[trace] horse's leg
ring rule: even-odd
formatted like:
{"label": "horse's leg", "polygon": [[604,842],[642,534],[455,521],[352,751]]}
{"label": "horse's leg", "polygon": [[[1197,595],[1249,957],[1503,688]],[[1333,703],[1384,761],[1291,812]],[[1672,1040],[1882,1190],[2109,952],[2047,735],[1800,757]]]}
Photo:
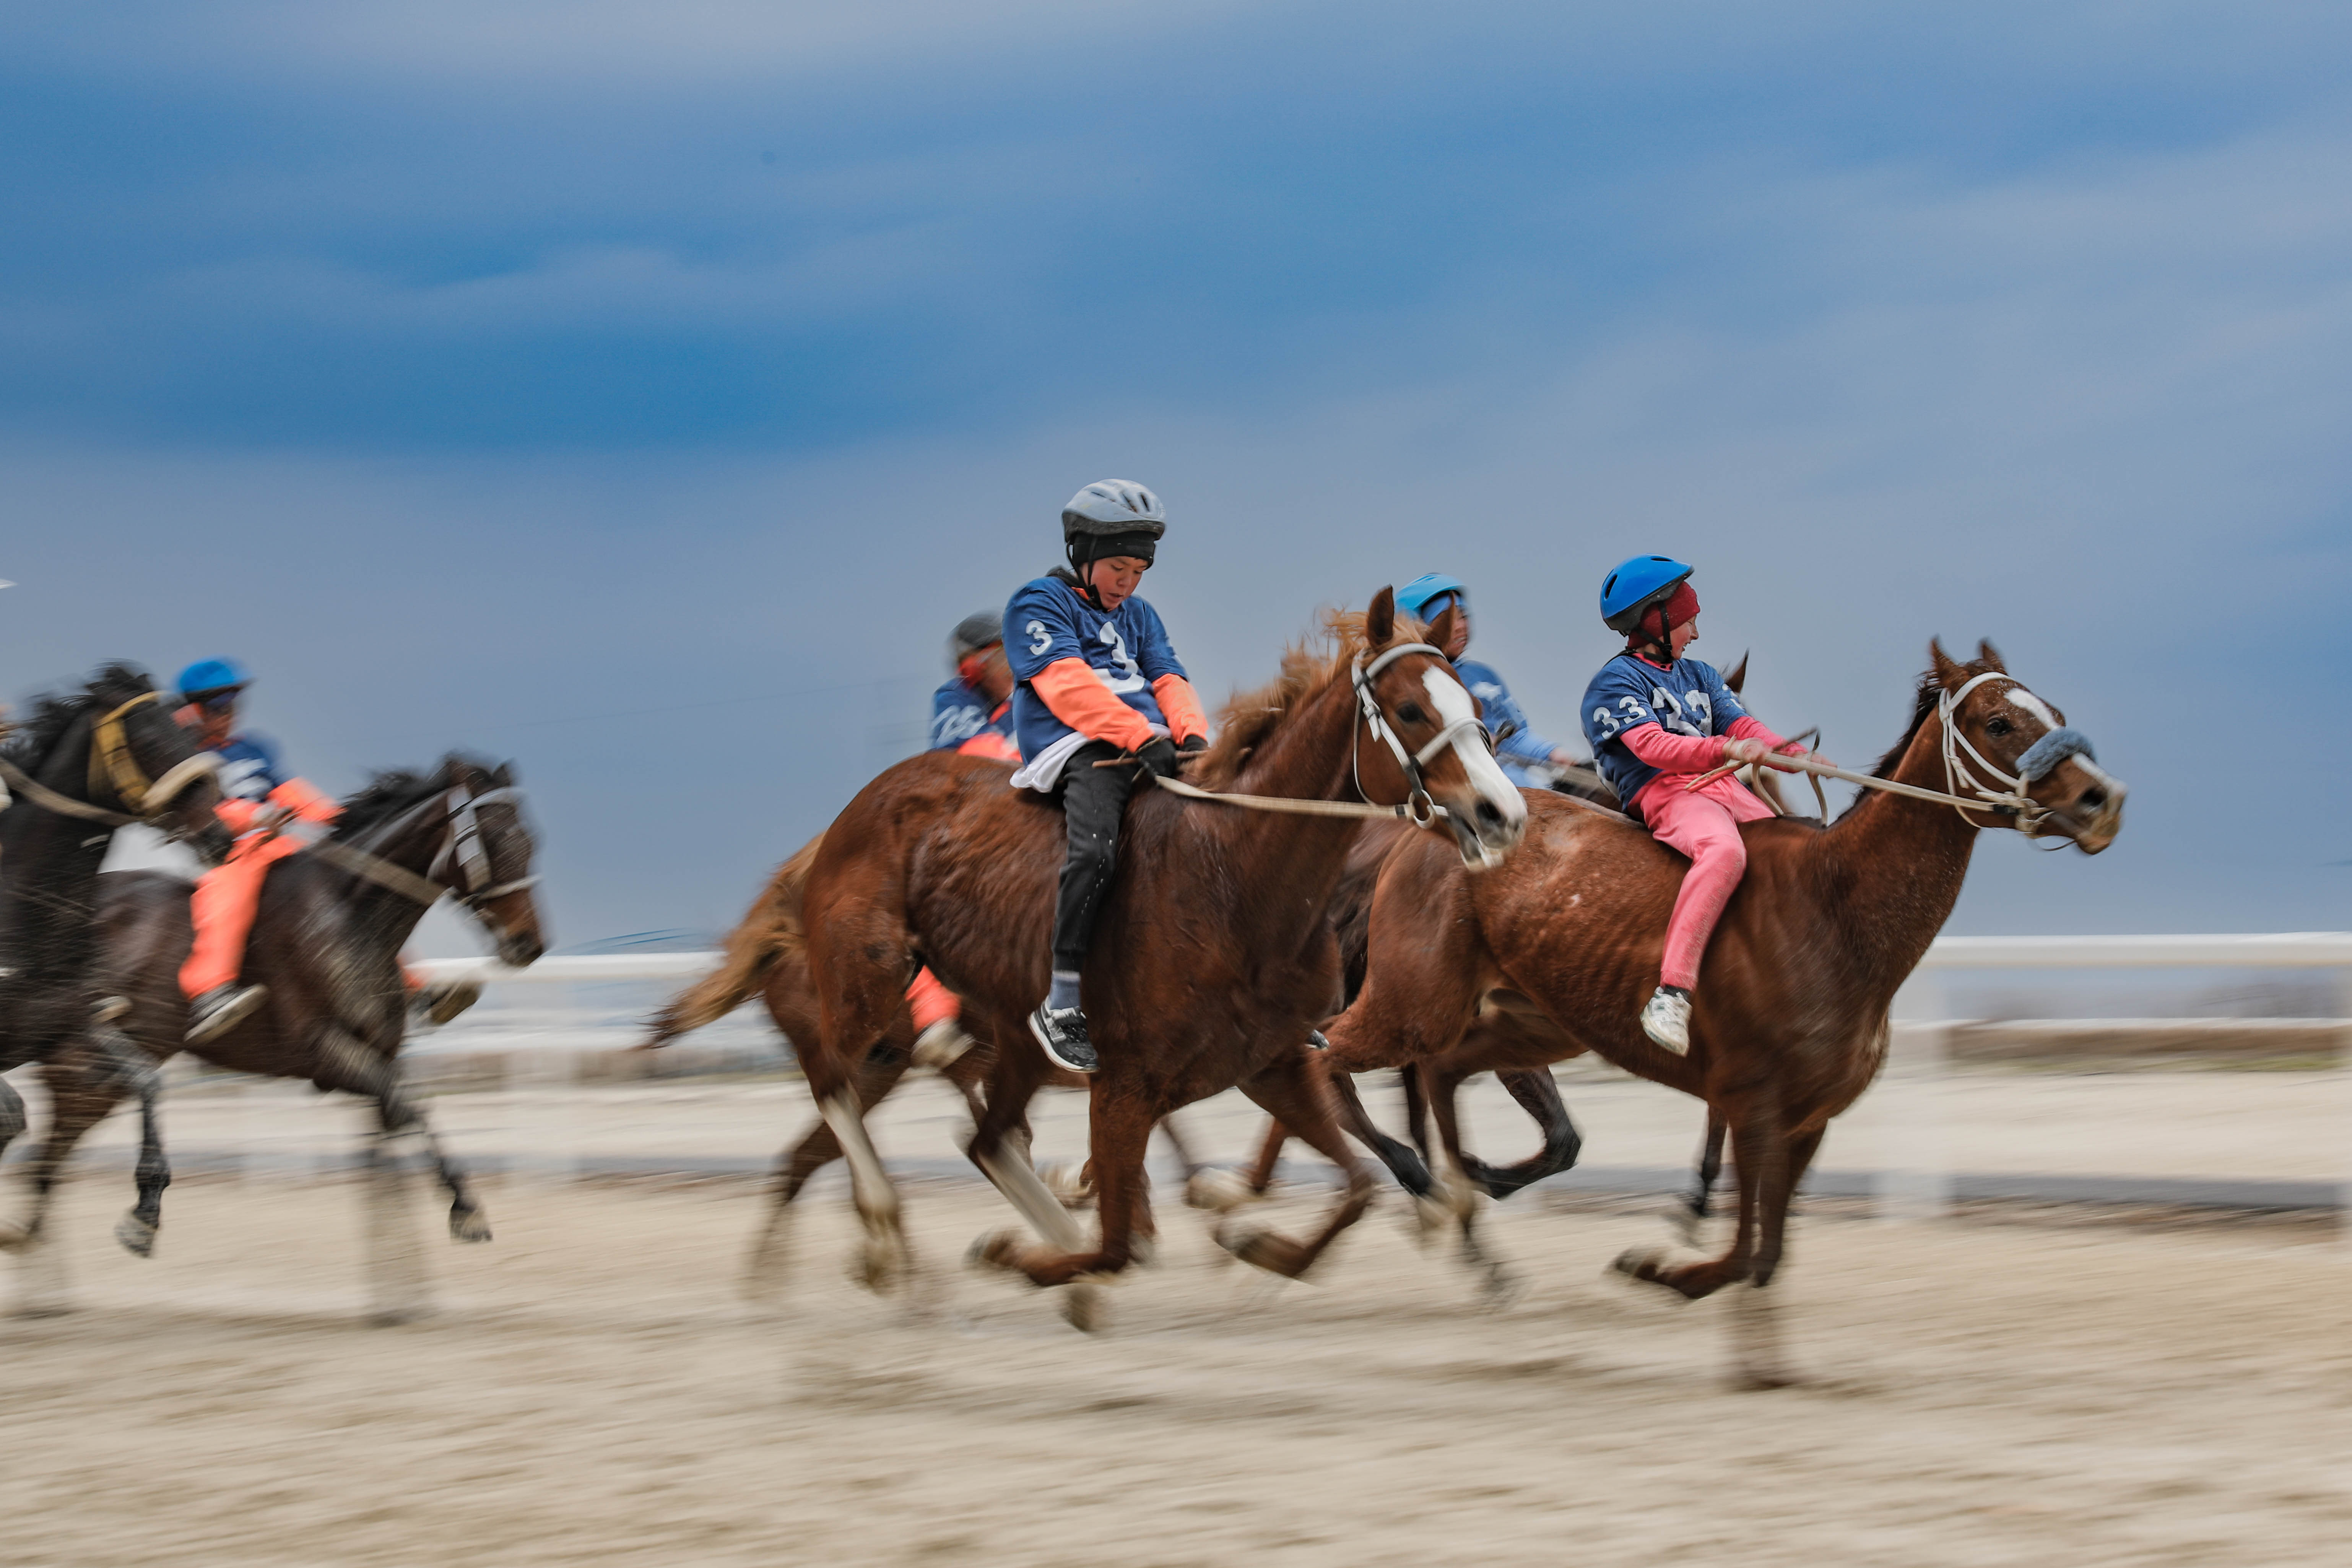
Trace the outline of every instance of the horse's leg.
{"label": "horse's leg", "polygon": [[40,1071],[51,1105],[50,1121],[27,1166],[26,1177],[33,1199],[23,1225],[0,1225],[0,1246],[22,1252],[16,1314],[30,1317],[56,1315],[70,1310],[63,1249],[58,1238],[48,1233],[47,1223],[66,1162],[82,1136],[107,1115],[121,1098],[121,1089],[109,1078],[96,1071],[87,1056],[78,1054],[42,1064]]}
{"label": "horse's leg", "polygon": [[[1375,1153],[1404,1189],[1417,1198],[1428,1195],[1434,1181],[1427,1165],[1409,1145],[1384,1133],[1366,1112],[1349,1072],[1318,1057],[1317,1065],[1325,1074],[1335,1100],[1340,1125]],[[1304,1132],[1293,1128],[1293,1134],[1303,1138]]]}
{"label": "horse's leg", "polygon": [[451,1199],[448,1224],[452,1239],[470,1243],[486,1243],[493,1238],[490,1226],[464,1166],[448,1152],[424,1104],[408,1097],[396,1058],[383,1064],[375,1094],[381,1124],[388,1137],[413,1131],[424,1139],[437,1177]]}
{"label": "horse's leg", "polygon": [[114,1234],[120,1244],[136,1256],[151,1258],[161,1220],[161,1197],[172,1178],[160,1131],[161,1076],[154,1061],[110,1023],[100,1023],[88,1036],[103,1066],[123,1090],[137,1096],[141,1106],[142,1144],[134,1173],[138,1202],[118,1223]]}
{"label": "horse's leg", "polygon": [[1244,1261],[1287,1278],[1297,1278],[1312,1266],[1340,1232],[1355,1223],[1370,1203],[1375,1187],[1369,1169],[1349,1146],[1335,1118],[1333,1083],[1304,1049],[1286,1052],[1240,1086],[1245,1094],[1341,1170],[1346,1190],[1323,1231],[1305,1244],[1265,1229],[1233,1234],[1221,1226],[1218,1241]]}
{"label": "horse's leg", "polygon": [[[842,1156],[842,1145],[829,1124],[821,1120],[780,1161],[765,1222],[748,1259],[742,1287],[744,1295],[756,1300],[770,1298],[780,1284],[788,1261],[792,1205],[814,1173]],[[856,1087],[861,1105],[869,1108],[877,1104],[898,1085],[910,1067],[910,1058],[894,1048],[870,1050],[860,1067]]]}
{"label": "horse's leg", "polygon": [[1183,1191],[1186,1205],[1223,1215],[1265,1196],[1270,1187],[1281,1154],[1291,1135],[1279,1118],[1270,1118],[1256,1158],[1244,1173],[1192,1164]]}
{"label": "horse's leg", "polygon": [[1490,1301],[1498,1305],[1517,1289],[1518,1282],[1513,1271],[1487,1255],[1475,1231],[1481,1191],[1466,1172],[1467,1159],[1462,1145],[1457,1098],[1461,1085],[1473,1073],[1452,1068],[1428,1071],[1423,1081],[1439,1135],[1439,1168],[1435,1194],[1417,1201],[1423,1233],[1450,1220],[1458,1228],[1462,1262],[1484,1276],[1483,1287]]}
{"label": "horse's leg", "polygon": [[4,1153],[8,1145],[26,1131],[28,1125],[27,1109],[20,1094],[4,1078],[0,1078],[0,1153]]}
{"label": "horse's leg", "polygon": [[1535,1158],[1500,1170],[1465,1159],[1465,1171],[1495,1200],[1503,1201],[1524,1188],[1573,1167],[1580,1152],[1581,1141],[1549,1070],[1543,1068],[1496,1071],[1497,1079],[1536,1122],[1544,1138],[1543,1149]]}
{"label": "horse's leg", "polygon": [[[973,1261],[1022,1272],[1038,1285],[1085,1284],[1090,1276],[1116,1274],[1136,1260],[1135,1238],[1144,1186],[1143,1159],[1152,1129],[1167,1108],[1141,1092],[1127,1092],[1097,1077],[1091,1109],[1090,1126],[1102,1235],[1097,1248],[1083,1252],[1083,1238],[1071,1239],[1077,1226],[1039,1183],[1024,1194],[1019,1163],[993,1154],[984,1160],[976,1146],[973,1157],[1045,1237],[1045,1248],[1025,1247],[1008,1232],[984,1241],[973,1253]],[[1051,1229],[1042,1222],[1049,1217],[1036,1207],[1041,1197],[1059,1218]],[[1083,1329],[1095,1326],[1072,1307],[1072,1321]]]}
{"label": "horse's leg", "polygon": [[1686,1244],[1696,1247],[1702,1243],[1701,1225],[1709,1215],[1712,1190],[1720,1175],[1726,1128],[1720,1113],[1709,1106],[1703,1144],[1696,1168],[1694,1185],[1675,1212],[1675,1226]]}
{"label": "horse's leg", "polygon": [[1731,1246],[1721,1257],[1677,1265],[1653,1249],[1636,1249],[1621,1256],[1615,1267],[1636,1279],[1661,1284],[1696,1300],[1728,1285],[1752,1278],[1762,1216],[1771,1197],[1785,1212],[1790,1142],[1782,1125],[1776,1086],[1767,1083],[1738,1105],[1727,1110],[1739,1200],[1738,1219]]}
{"label": "horse's leg", "polygon": [[1790,1138],[1773,1176],[1760,1184],[1758,1195],[1758,1240],[1747,1284],[1734,1295],[1734,1331],[1740,1384],[1752,1390],[1786,1386],[1799,1380],[1787,1363],[1777,1298],[1766,1292],[1783,1254],[1787,1214],[1796,1187],[1820,1145],[1822,1134],[1817,1131]]}

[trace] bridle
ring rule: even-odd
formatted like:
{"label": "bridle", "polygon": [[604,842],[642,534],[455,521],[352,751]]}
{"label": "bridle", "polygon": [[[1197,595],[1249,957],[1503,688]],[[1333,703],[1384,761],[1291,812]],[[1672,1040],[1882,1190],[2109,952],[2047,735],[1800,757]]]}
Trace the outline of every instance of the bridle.
{"label": "bridle", "polygon": [[[523,795],[515,785],[499,786],[475,795],[458,784],[441,795],[448,833],[423,877],[378,855],[328,838],[308,845],[308,851],[349,872],[428,907],[447,892],[479,918],[488,919],[485,906],[496,899],[530,888],[540,879],[534,875],[496,883],[488,880],[495,873],[476,812],[483,805],[508,804],[519,807]],[[436,803],[429,797],[405,815],[416,816]]]}
{"label": "bridle", "polygon": [[[2017,759],[2017,774],[2010,774],[1979,752],[1961,731],[1957,721],[1959,705],[1976,688],[1990,680],[2005,679],[2032,698],[2030,690],[2006,672],[1991,671],[1976,675],[1958,688],[1939,694],[1938,713],[1947,795],[1965,822],[1971,809],[2013,818],[2016,830],[2028,838],[2037,838],[2053,811],[2030,797],[2026,789],[2072,757],[2099,783],[2111,786],[2116,782],[2096,766],[2091,741],[2080,731],[2059,724],[2042,735]],[[1974,805],[1961,796],[1964,789],[1982,804]],[[1977,774],[1978,768],[1990,777],[1995,788]]]}
{"label": "bridle", "polygon": [[1395,809],[1420,826],[1427,826],[1448,815],[1431,796],[1423,782],[1423,768],[1442,750],[1451,746],[1459,751],[1466,735],[1476,734],[1483,749],[1486,734],[1475,711],[1444,726],[1436,735],[1417,752],[1408,752],[1371,689],[1371,682],[1385,668],[1405,655],[1425,653],[1451,665],[1443,650],[1423,642],[1395,645],[1375,656],[1361,657],[1351,668],[1351,679],[1365,726],[1351,731],[1350,758],[1351,778],[1360,796],[1370,803],[1360,779],[1360,747],[1364,728],[1387,744],[1409,784],[1409,797],[1402,806]]}
{"label": "bridle", "polygon": [[160,692],[149,691],[121,704],[98,719],[92,726],[88,773],[88,792],[94,796],[110,792],[126,809],[115,811],[68,796],[40,784],[12,763],[0,758],[0,810],[7,807],[9,788],[48,811],[118,828],[142,823],[160,826],[160,817],[196,778],[215,773],[220,761],[215,753],[201,750],[170,767],[162,776],[151,779],[138,762],[127,733],[126,716],[140,707],[160,700]]}

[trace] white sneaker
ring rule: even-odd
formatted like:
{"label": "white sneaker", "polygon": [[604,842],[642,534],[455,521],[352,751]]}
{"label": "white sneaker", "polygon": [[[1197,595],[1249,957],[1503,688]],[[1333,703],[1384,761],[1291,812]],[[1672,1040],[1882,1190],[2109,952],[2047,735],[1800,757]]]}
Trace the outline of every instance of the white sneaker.
{"label": "white sneaker", "polygon": [[971,1048],[975,1042],[955,1018],[942,1018],[929,1025],[918,1037],[913,1046],[912,1059],[916,1066],[942,1071]]}
{"label": "white sneaker", "polygon": [[1691,1003],[1687,993],[1676,988],[1660,985],[1641,1011],[1640,1023],[1646,1036],[1663,1048],[1677,1056],[1686,1055],[1689,1047],[1688,1023],[1691,1011]]}

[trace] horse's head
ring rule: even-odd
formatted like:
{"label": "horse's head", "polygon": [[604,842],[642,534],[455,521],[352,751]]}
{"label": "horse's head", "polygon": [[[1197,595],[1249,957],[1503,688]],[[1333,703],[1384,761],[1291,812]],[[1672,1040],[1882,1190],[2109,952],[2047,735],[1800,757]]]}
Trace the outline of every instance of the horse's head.
{"label": "horse's head", "polygon": [[1990,807],[1963,814],[1980,826],[2014,827],[2032,837],[2054,831],[2090,855],[2106,848],[2120,829],[2126,785],[2097,766],[2088,738],[2066,726],[2063,714],[2008,673],[1999,654],[1989,642],[1979,642],[1978,661],[1967,666],[1949,659],[1938,643],[1931,643],[1933,668],[1943,690],[1939,703],[1948,790],[1967,797],[2008,795],[2030,802],[2028,807]]}
{"label": "horse's head", "polygon": [[144,672],[120,663],[102,669],[85,688],[90,705],[85,788],[68,792],[86,795],[90,804],[136,816],[173,841],[186,843],[207,864],[219,864],[230,851],[232,837],[215,812],[221,799],[216,778],[217,757],[202,748],[196,735],[175,721]]}
{"label": "horse's head", "polygon": [[531,889],[537,879],[531,869],[535,845],[522,811],[522,797],[510,763],[488,770],[464,757],[452,756],[446,766],[452,782],[448,839],[434,866],[435,879],[446,879],[458,899],[494,940],[499,961],[511,967],[526,967],[542,954],[546,947]]}
{"label": "horse's head", "polygon": [[1454,837],[1465,866],[1475,872],[1498,864],[1524,837],[1527,817],[1525,801],[1494,760],[1479,721],[1479,708],[1440,649],[1453,630],[1451,607],[1429,628],[1427,643],[1401,637],[1391,588],[1383,587],[1366,615],[1366,649],[1355,663],[1353,676],[1360,710],[1354,743],[1358,785],[1369,801],[1409,801],[1425,821],[1430,804],[1444,809],[1443,820]]}

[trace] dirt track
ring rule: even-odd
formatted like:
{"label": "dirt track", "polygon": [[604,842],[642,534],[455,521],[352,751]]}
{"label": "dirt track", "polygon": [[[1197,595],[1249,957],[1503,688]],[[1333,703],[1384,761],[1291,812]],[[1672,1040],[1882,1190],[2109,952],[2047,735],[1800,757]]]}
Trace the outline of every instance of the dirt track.
{"label": "dirt track", "polygon": [[1162,1266],[1113,1293],[1111,1332],[1090,1341],[1063,1327],[1048,1295],[951,1267],[967,1241],[1004,1212],[969,1184],[915,1187],[908,1206],[945,1307],[929,1327],[846,1283],[852,1226],[837,1191],[815,1194],[782,1309],[746,1306],[733,1284],[755,1204],[747,1186],[493,1184],[494,1245],[433,1247],[440,1312],[398,1330],[360,1327],[355,1185],[215,1182],[175,1188],[163,1254],[139,1264],[104,1237],[123,1192],[91,1180],[69,1199],[77,1314],[1,1321],[0,1489],[9,1568],[162,1564],[1380,1563],[2339,1563],[2352,1522],[2352,1348],[2343,1315],[2352,1253],[2293,1233],[1809,1223],[1782,1288],[1807,1387],[1766,1394],[1728,1393],[1723,1303],[1684,1308],[1601,1275],[1619,1247],[1660,1237],[1655,1219],[1538,1208],[1502,1215],[1493,1238],[1529,1276],[1514,1305],[1482,1312],[1460,1270],[1410,1246],[1393,1202],[1348,1237],[1321,1285],[1275,1286],[1238,1266],[1216,1267],[1197,1215],[1169,1213]]}

